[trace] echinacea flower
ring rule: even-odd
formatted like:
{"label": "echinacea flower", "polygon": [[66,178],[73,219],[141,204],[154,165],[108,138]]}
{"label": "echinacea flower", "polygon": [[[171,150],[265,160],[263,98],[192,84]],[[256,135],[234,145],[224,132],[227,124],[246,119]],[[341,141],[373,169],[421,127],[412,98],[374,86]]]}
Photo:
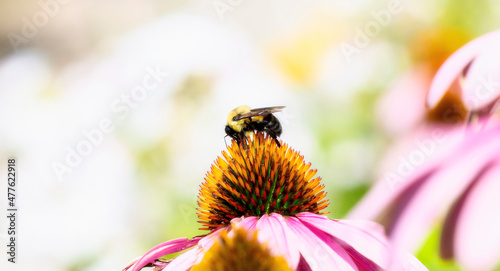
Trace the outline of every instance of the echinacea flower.
{"label": "echinacea flower", "polygon": [[[427,107],[434,108],[440,104],[447,104],[444,111],[435,110],[435,114],[442,119],[457,123],[450,115],[467,113],[468,117],[465,127],[440,126],[426,129],[427,138],[420,138],[418,143],[408,156],[414,163],[404,162],[411,166],[412,172],[394,182],[386,177],[379,181],[352,210],[348,217],[355,219],[373,219],[383,224],[388,234],[395,244],[411,251],[418,249],[433,229],[437,227],[440,231],[440,257],[448,261],[452,259],[468,270],[490,270],[500,263],[500,219],[494,213],[500,202],[496,192],[500,191],[500,124],[492,118],[500,97],[500,29],[482,36],[466,44],[450,56],[443,64],[434,77],[427,96]],[[449,99],[451,93],[455,93],[458,86],[460,93],[459,100]],[[473,124],[472,116],[477,116],[481,120]],[[433,138],[429,135],[437,131],[441,136]],[[399,158],[398,168],[404,168],[403,161]]]}
{"label": "echinacea flower", "polygon": [[472,124],[466,129],[462,142],[436,154],[436,158],[422,165],[413,175],[396,186],[389,187],[388,183],[378,182],[353,210],[349,217],[355,219],[373,219],[382,223],[391,239],[399,246],[413,251],[417,248],[437,224],[441,232],[440,239],[440,257],[447,260],[454,259],[468,270],[491,270],[500,263],[500,218],[497,214],[500,201],[498,194],[500,190],[500,123],[491,121],[487,124],[479,123],[482,128],[478,132]]}
{"label": "echinacea flower", "polygon": [[500,52],[498,49],[500,45],[500,30],[496,30],[473,40],[462,47],[454,53],[445,61],[436,74],[427,97],[427,105],[432,108],[443,98],[451,86],[458,82],[461,84],[462,94],[461,101],[469,112],[478,113],[480,116],[489,113],[500,97]]}
{"label": "echinacea flower", "polygon": [[443,62],[455,51],[468,41],[471,34],[467,30],[446,24],[441,24],[419,30],[413,34],[407,44],[407,49],[413,63],[411,67],[395,80],[378,101],[376,111],[380,123],[386,132],[400,136],[415,132],[415,128],[437,125],[448,124],[454,125],[463,122],[466,116],[466,111],[460,101],[460,85],[457,83],[448,85],[447,91],[438,102],[427,109],[425,105],[426,96],[434,76]]}
{"label": "echinacea flower", "polygon": [[[221,247],[220,242],[227,242],[228,235],[235,234],[235,229],[239,228],[256,233],[258,244],[253,241],[258,250],[267,255],[262,261],[283,258],[291,270],[427,270],[412,255],[393,250],[385,236],[382,227],[373,222],[365,221],[334,220],[326,217],[323,210],[328,204],[319,177],[314,178],[316,171],[310,169],[311,165],[304,162],[304,158],[284,143],[279,148],[273,139],[259,132],[253,134],[253,138],[239,144],[233,143],[215,162],[200,188],[198,216],[205,229],[211,231],[206,235],[190,239],[175,239],[156,246],[139,259],[133,261],[125,270],[137,271],[146,266],[152,266],[157,270],[186,270],[195,269],[200,265],[210,267],[215,259],[233,261],[216,256],[228,252],[220,249],[233,249],[229,246]],[[191,248],[172,260],[164,261],[159,257]],[[251,250],[250,246],[244,248]]]}
{"label": "echinacea flower", "polygon": [[[382,223],[393,240],[404,248],[411,250],[417,249],[436,225],[441,229],[440,255],[444,260],[454,259],[468,270],[489,270],[499,264],[500,250],[500,220],[494,213],[496,207],[500,205],[496,194],[499,190],[500,124],[491,118],[500,98],[500,29],[482,36],[466,44],[449,57],[440,68],[433,79],[427,98],[427,106],[433,108],[444,101],[450,93],[450,89],[459,86],[461,95],[460,100],[449,105],[454,112],[444,111],[441,117],[447,119],[447,114],[468,112],[469,118],[466,127],[447,128],[438,127],[442,136],[436,141],[429,137],[423,140],[430,146],[424,156],[419,157],[418,166],[414,166],[411,175],[398,181],[396,186],[385,179],[378,182],[351,212],[348,217],[358,219],[373,219]],[[481,121],[472,124],[470,116],[478,116]],[[412,151],[416,155],[421,147]]]}

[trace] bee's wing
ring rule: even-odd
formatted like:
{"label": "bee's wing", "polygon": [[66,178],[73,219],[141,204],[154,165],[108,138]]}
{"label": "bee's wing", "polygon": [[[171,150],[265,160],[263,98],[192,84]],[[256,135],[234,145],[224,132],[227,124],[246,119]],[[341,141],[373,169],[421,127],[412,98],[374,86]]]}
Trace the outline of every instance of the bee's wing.
{"label": "bee's wing", "polygon": [[248,113],[242,114],[234,118],[235,121],[256,116],[263,116],[282,111],[285,107],[286,106],[276,106],[272,107],[268,107],[252,109]]}

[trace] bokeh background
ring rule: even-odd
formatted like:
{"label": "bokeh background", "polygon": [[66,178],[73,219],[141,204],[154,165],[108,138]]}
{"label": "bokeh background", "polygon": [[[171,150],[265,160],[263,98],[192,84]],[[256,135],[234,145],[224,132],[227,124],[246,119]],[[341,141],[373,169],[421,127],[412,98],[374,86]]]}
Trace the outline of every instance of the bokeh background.
{"label": "bokeh background", "polygon": [[[302,153],[322,177],[328,193],[330,218],[343,218],[371,186],[398,158],[401,151],[422,126],[432,122],[454,125],[463,119],[465,113],[455,110],[452,123],[443,118],[443,108],[426,109],[425,95],[435,71],[451,53],[467,42],[500,26],[500,4],[499,0],[477,1],[356,0],[352,1],[289,0],[263,1],[229,0],[189,1],[115,1],[41,0],[41,1],[0,1],[0,135],[0,177],[6,179],[7,158],[17,159],[18,264],[8,264],[5,252],[0,253],[0,270],[121,270],[127,262],[162,241],[201,234],[196,214],[198,188],[211,164],[225,147],[224,128],[227,113],[237,106],[246,104],[252,107],[287,105],[286,111],[277,115],[283,126],[283,141]],[[442,263],[436,255],[435,238],[431,235],[425,245],[413,253],[431,270],[461,270],[452,263]],[[1,181],[1,212],[0,251],[6,251],[6,181]]]}

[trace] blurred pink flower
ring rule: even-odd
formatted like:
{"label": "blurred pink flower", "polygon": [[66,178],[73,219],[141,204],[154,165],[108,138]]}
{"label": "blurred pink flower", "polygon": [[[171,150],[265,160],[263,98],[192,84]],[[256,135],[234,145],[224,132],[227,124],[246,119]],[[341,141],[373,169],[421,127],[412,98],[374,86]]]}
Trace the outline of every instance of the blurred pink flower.
{"label": "blurred pink flower", "polygon": [[500,204],[498,193],[500,189],[500,123],[482,121],[475,126],[471,125],[464,129],[457,128],[449,132],[450,137],[462,133],[464,139],[450,148],[438,151],[433,158],[421,166],[408,178],[395,185],[387,182],[378,182],[351,212],[348,218],[377,220],[385,226],[388,234],[398,247],[411,250],[416,250],[426,236],[436,224],[442,222],[440,246],[441,257],[445,259],[455,259],[468,270],[489,270],[500,262],[500,217],[495,214]]}
{"label": "blurred pink flower", "polygon": [[433,77],[441,65],[451,54],[469,41],[471,34],[466,30],[453,25],[440,24],[418,30],[410,35],[406,47],[413,65],[394,81],[385,92],[377,104],[376,111],[378,119],[383,129],[392,135],[399,136],[412,136],[415,128],[429,125],[455,125],[463,122],[466,116],[466,111],[460,100],[461,90],[460,86],[457,82],[449,85],[446,94],[441,97],[439,101],[426,109],[425,104],[427,93],[432,82]]}
{"label": "blurred pink flower", "polygon": [[417,67],[408,71],[395,81],[377,102],[376,109],[376,113],[378,121],[383,129],[387,132],[394,135],[400,135],[412,130],[416,126],[421,123],[426,113],[426,110],[424,102],[426,89],[428,89],[429,83],[432,78],[431,72],[424,67]]}
{"label": "blurred pink flower", "polygon": [[[466,44],[449,57],[440,68],[433,79],[427,97],[427,106],[432,109],[429,116],[444,121],[442,125],[424,125],[404,138],[397,143],[406,149],[407,155],[400,155],[401,151],[392,151],[385,160],[391,160],[392,166],[385,165],[386,170],[379,181],[349,214],[348,218],[363,219],[372,219],[382,223],[395,246],[415,252],[437,223],[441,227],[440,256],[444,259],[455,259],[468,270],[490,270],[500,263],[500,218],[492,214],[500,204],[500,198],[496,194],[500,189],[500,123],[491,118],[500,96],[500,30],[480,37]],[[443,124],[459,124],[465,112],[469,115],[466,126],[448,125]],[[471,116],[480,117],[477,123],[472,122]],[[459,99],[454,98],[457,93]]]}
{"label": "blurred pink flower", "polygon": [[[200,188],[198,214],[200,221],[211,233],[189,240],[185,238],[172,240],[156,246],[143,256],[131,262],[124,270],[137,271],[146,266],[154,266],[156,270],[188,270],[202,260],[205,254],[219,237],[223,230],[233,231],[235,225],[249,232],[256,232],[259,242],[267,245],[274,256],[283,257],[292,270],[428,270],[410,254],[392,248],[384,234],[382,227],[374,222],[366,221],[333,220],[326,217],[322,211],[328,204],[319,177],[313,178],[315,173],[299,154],[284,144],[278,147],[274,139],[257,132],[248,143],[232,144],[215,162]],[[193,248],[168,261],[160,260],[162,256],[182,251],[189,248]]]}
{"label": "blurred pink flower", "polygon": [[447,92],[454,82],[460,81],[462,88],[462,101],[467,109],[472,112],[484,113],[488,113],[499,99],[500,95],[500,49],[500,30],[498,30],[484,35],[469,42],[454,53],[445,61],[436,74],[427,97],[427,105],[432,108],[437,105]]}

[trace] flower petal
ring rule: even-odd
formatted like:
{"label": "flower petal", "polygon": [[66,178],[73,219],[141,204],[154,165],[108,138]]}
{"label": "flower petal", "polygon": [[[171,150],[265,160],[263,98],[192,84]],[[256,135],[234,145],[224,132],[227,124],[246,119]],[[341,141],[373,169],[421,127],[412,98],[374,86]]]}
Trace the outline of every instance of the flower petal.
{"label": "flower petal", "polygon": [[[391,158],[386,158],[389,164],[394,166],[384,166],[384,172],[373,187],[370,190],[352,209],[347,216],[348,219],[353,219],[374,220],[390,207],[395,205],[394,203],[408,198],[422,183],[427,181],[429,175],[436,171],[443,161],[448,161],[455,151],[463,145],[464,131],[461,127],[450,130],[440,126],[435,127],[433,126],[418,132],[418,135],[410,138],[401,146],[396,146],[395,150],[388,154]],[[414,157],[423,157],[415,159],[420,161],[413,162]]]}
{"label": "flower petal", "polygon": [[349,244],[344,241],[321,230],[317,228],[313,225],[307,222],[302,221],[306,226],[337,253],[340,251],[343,253],[345,251],[349,257],[359,270],[365,270],[382,271],[382,268],[369,259],[363,255]]}
{"label": "flower petal", "polygon": [[453,148],[448,148],[435,154],[432,159],[421,166],[410,178],[398,183],[398,186],[393,188],[384,182],[379,182],[354,209],[348,217],[352,218],[373,219],[382,218],[382,224],[386,226],[390,236],[395,236],[395,228],[398,227],[399,232],[397,237],[406,250],[412,250],[416,248],[434,221],[440,215],[444,215],[446,209],[474,178],[482,168],[498,155],[500,132],[500,125],[496,124],[491,126],[480,132],[467,131],[466,139],[459,145],[452,145]]}
{"label": "flower petal", "polygon": [[199,263],[203,257],[205,252],[214,244],[215,240],[219,237],[221,232],[225,228],[222,228],[213,232],[206,236],[200,239],[196,247],[190,250],[183,253],[177,257],[171,262],[167,265],[164,271],[173,271],[188,270],[194,265]]}
{"label": "flower petal", "polygon": [[459,218],[464,206],[465,201],[472,190],[484,176],[488,172],[491,170],[492,164],[486,164],[483,169],[479,173],[463,192],[450,209],[444,221],[440,241],[440,254],[441,258],[446,260],[454,258],[455,240],[456,230],[458,223]]}
{"label": "flower petal", "polygon": [[163,271],[183,271],[190,270],[203,255],[200,254],[204,251],[199,247],[196,247],[183,253],[177,257],[164,268]]}
{"label": "flower petal", "polygon": [[464,105],[471,110],[479,110],[487,106],[500,97],[500,49],[500,35],[491,38],[486,47],[474,60],[468,69],[462,95],[462,100],[464,101]]}
{"label": "flower petal", "polygon": [[301,254],[305,259],[313,271],[314,270],[358,270],[357,266],[352,260],[348,253],[339,245],[328,240],[322,239],[319,237],[297,218],[293,217],[287,217],[286,222],[295,234],[298,247]]}
{"label": "flower petal", "polygon": [[142,258],[142,256],[139,256],[135,258],[128,263],[125,268],[123,268],[124,271],[129,270],[138,260]]}
{"label": "flower petal", "polygon": [[454,251],[456,252],[456,258],[466,270],[492,270],[499,264],[500,254],[500,217],[498,214],[498,208],[500,205],[500,197],[498,196],[500,189],[500,160],[497,164],[484,174],[483,178],[481,178],[466,196],[464,204],[459,216],[456,230]]}
{"label": "flower petal", "polygon": [[201,238],[197,237],[190,240],[186,238],[181,238],[175,239],[168,241],[156,246],[150,250],[135,263],[132,267],[131,271],[138,271],[146,265],[163,256],[181,251],[191,247],[195,245],[199,242]]}
{"label": "flower petal", "polygon": [[296,270],[299,271],[313,271],[310,266],[309,264],[301,254],[300,258],[299,263]]}
{"label": "flower petal", "polygon": [[491,130],[472,137],[460,148],[449,157],[442,169],[429,176],[428,180],[396,207],[395,215],[389,225],[391,229],[390,235],[401,245],[406,249],[413,251],[417,247],[436,219],[445,214],[446,208],[452,204],[453,202],[480,173],[485,170],[485,166],[498,156],[498,151],[500,148],[500,140],[498,140],[500,129],[500,125]]}
{"label": "flower petal", "polygon": [[426,270],[428,269],[412,255],[404,251],[400,251],[390,246],[385,234],[382,226],[376,223],[370,221],[342,220],[332,220],[325,217],[309,213],[302,213],[299,217],[304,223],[317,228],[332,236],[334,240],[344,248],[351,256],[360,270]]}
{"label": "flower petal", "polygon": [[299,263],[300,257],[299,250],[292,245],[294,241],[293,237],[294,235],[288,227],[284,217],[273,212],[271,215],[264,215],[258,220],[256,228],[258,231],[259,242],[271,244],[269,246],[275,255],[283,255],[292,269],[296,269]]}
{"label": "flower petal", "polygon": [[235,223],[239,226],[244,228],[248,231],[252,231],[255,230],[258,218],[253,216],[249,216],[251,217],[237,218],[233,218],[235,219],[231,220],[231,224]]}
{"label": "flower petal", "polygon": [[[429,87],[432,79],[432,74],[426,69],[420,67],[416,67],[403,75],[386,91],[376,105],[376,112],[377,118],[384,130],[397,135],[409,130],[416,126],[421,121],[422,116],[426,114],[425,101],[425,94]],[[398,111],[398,115],[393,113]]]}
{"label": "flower petal", "polygon": [[387,239],[384,234],[384,230],[382,226],[374,222],[369,221],[343,220],[331,220],[326,217],[309,213],[302,213],[297,217],[310,227],[312,225],[317,228],[342,241],[357,251],[358,255],[361,255],[372,262],[379,267],[387,268],[390,255],[390,252]]}
{"label": "flower petal", "polygon": [[473,40],[462,47],[451,55],[443,64],[437,72],[434,78],[427,96],[427,105],[431,108],[436,106],[452,84],[459,76],[470,62],[488,45],[492,38],[494,38],[500,34],[500,30],[497,30],[484,35]]}

